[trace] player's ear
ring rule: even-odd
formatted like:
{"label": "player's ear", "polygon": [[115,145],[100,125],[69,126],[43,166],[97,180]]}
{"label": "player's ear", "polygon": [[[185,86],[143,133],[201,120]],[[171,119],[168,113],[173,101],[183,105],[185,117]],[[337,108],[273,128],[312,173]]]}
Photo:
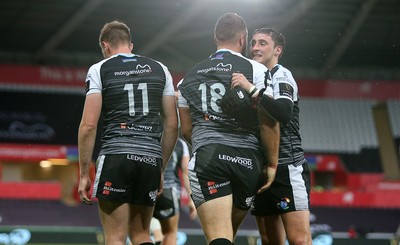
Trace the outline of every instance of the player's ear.
{"label": "player's ear", "polygon": [[247,41],[246,40],[246,36],[242,34],[241,36],[240,34],[239,43],[241,46],[242,47],[246,45]]}
{"label": "player's ear", "polygon": [[283,49],[283,47],[281,46],[277,46],[275,49],[275,56],[276,54],[279,58],[281,56]]}
{"label": "player's ear", "polygon": [[133,43],[130,43],[129,47],[130,49],[130,51],[132,51],[134,46]]}

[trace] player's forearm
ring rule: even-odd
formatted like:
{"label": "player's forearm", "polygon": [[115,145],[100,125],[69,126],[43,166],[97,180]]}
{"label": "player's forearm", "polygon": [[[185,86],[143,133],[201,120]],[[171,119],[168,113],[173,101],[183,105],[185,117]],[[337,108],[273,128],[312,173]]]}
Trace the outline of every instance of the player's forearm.
{"label": "player's forearm", "polygon": [[182,176],[184,188],[185,188],[188,194],[190,194],[191,193],[189,177],[188,176],[188,166],[189,157],[183,157],[182,160],[182,167],[181,165],[182,172]]}
{"label": "player's forearm", "polygon": [[272,167],[276,167],[278,163],[279,154],[280,134],[280,130],[279,123],[263,113],[259,111],[260,129],[261,137],[265,153],[267,164]]}
{"label": "player's forearm", "polygon": [[95,142],[97,127],[90,125],[81,124],[79,128],[78,137],[78,144],[79,160],[80,172],[80,176],[88,176],[89,174],[89,168],[92,158],[93,151]]}
{"label": "player's forearm", "polygon": [[187,142],[188,145],[192,145],[192,121],[189,108],[187,107],[181,107],[179,108],[179,112],[181,127],[181,131],[183,139]]}
{"label": "player's forearm", "polygon": [[187,144],[191,146],[192,144],[192,131],[190,127],[190,130],[184,130],[183,126],[182,128],[182,135],[183,139],[187,142]]}
{"label": "player's forearm", "polygon": [[163,163],[162,171],[163,173],[165,169],[170,158],[176,143],[178,134],[178,130],[177,123],[174,125],[164,125],[164,130],[161,142],[162,149]]}
{"label": "player's forearm", "polygon": [[285,124],[289,123],[292,117],[293,106],[293,102],[287,99],[278,99],[276,100],[264,94],[260,97],[259,102],[259,106],[268,114],[278,121],[283,124]]}

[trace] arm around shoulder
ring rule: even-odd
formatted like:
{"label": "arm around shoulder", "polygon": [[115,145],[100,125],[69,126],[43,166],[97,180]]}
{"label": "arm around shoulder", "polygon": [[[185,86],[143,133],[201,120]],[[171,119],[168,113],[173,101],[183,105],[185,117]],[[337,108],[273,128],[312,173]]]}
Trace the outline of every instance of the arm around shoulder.
{"label": "arm around shoulder", "polygon": [[291,100],[283,98],[279,99],[275,99],[268,96],[269,95],[262,94],[260,99],[259,100],[259,105],[263,110],[263,111],[276,120],[283,124],[285,124],[289,123],[292,117],[293,106],[293,102]]}

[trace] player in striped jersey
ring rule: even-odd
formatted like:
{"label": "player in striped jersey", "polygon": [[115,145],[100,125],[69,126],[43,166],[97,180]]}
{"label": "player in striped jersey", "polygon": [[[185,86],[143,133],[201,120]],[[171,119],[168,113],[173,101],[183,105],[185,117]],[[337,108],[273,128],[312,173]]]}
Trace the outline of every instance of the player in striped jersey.
{"label": "player in striped jersey", "polygon": [[[222,97],[231,87],[231,76],[234,71],[240,71],[259,89],[264,88],[265,73],[268,69],[259,63],[243,56],[246,50],[248,33],[245,21],[238,14],[228,13],[220,17],[215,26],[214,37],[218,51],[192,68],[178,85],[180,94],[178,103],[182,134],[186,141],[192,144],[193,154],[188,166],[192,195],[208,245],[229,245],[233,243],[237,231],[252,203],[258,189],[263,183],[263,171],[264,163],[263,154],[260,149],[260,137],[264,142],[268,155],[266,171],[269,177],[263,188],[267,188],[271,183],[275,175],[278,154],[279,136],[279,128],[276,122],[262,114],[257,123],[257,111],[254,110],[256,120],[245,125],[239,123],[222,112],[219,102]],[[267,88],[266,93],[272,94],[271,89]]]}
{"label": "player in striped jersey", "polygon": [[78,135],[78,140],[80,171],[80,178],[78,191],[83,202],[87,204],[92,204],[89,195],[91,181],[88,175],[96,134],[97,126],[101,113],[104,125],[101,140],[101,149],[97,160],[96,175],[93,187],[93,197],[98,198],[99,214],[102,223],[105,236],[105,244],[120,245],[125,244],[128,235],[134,244],[148,245],[153,244],[149,235],[150,224],[156,199],[162,185],[162,174],[173,150],[177,139],[177,118],[175,96],[171,74],[163,64],[152,59],[131,53],[133,46],[129,27],[118,21],[114,21],[105,24],[100,33],[99,42],[103,55],[105,59],[93,65],[89,69],[86,80],[86,98],[81,122]]}
{"label": "player in striped jersey", "polygon": [[[311,239],[309,219],[310,193],[310,179],[308,165],[303,152],[299,130],[299,98],[297,85],[290,71],[277,62],[282,55],[285,45],[285,38],[281,33],[271,28],[261,28],[253,34],[250,51],[252,58],[268,67],[268,79],[271,83],[274,92],[273,97],[260,93],[254,97],[266,113],[280,122],[280,134],[279,163],[275,179],[270,188],[256,197],[251,213],[256,217],[263,245],[270,244],[285,244],[286,235],[290,244],[311,244]],[[253,85],[248,82],[242,74],[233,74],[232,86],[240,86],[249,92]]]}

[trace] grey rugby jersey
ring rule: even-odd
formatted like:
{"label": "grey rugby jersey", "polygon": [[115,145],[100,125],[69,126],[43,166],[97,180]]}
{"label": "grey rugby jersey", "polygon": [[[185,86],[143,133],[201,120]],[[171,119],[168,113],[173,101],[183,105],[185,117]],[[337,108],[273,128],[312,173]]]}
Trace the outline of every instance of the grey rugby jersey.
{"label": "grey rugby jersey", "polygon": [[[230,118],[222,112],[219,102],[222,97],[231,85],[231,77],[233,72],[239,72],[245,75],[245,77],[259,89],[264,88],[266,67],[258,62],[245,58],[240,54],[226,49],[218,51],[192,68],[178,85],[180,96],[178,103],[178,107],[189,107],[192,119],[193,130],[192,131],[192,143],[193,151],[195,151],[200,147],[208,144],[215,143],[236,147],[258,149],[260,145],[259,138],[259,128],[245,128]],[[272,90],[268,87],[266,93],[272,95]],[[258,122],[254,121],[254,125],[257,126]]]}
{"label": "grey rugby jersey", "polygon": [[100,154],[122,154],[126,153],[131,154],[144,155],[154,157],[162,157],[160,141],[162,133],[162,124],[160,120],[160,111],[162,108],[162,96],[174,96],[174,91],[172,77],[166,66],[159,62],[146,57],[132,54],[116,54],[93,65],[89,69],[86,80],[86,91],[87,96],[94,93],[102,93],[102,101],[103,133],[101,139],[101,149]]}
{"label": "grey rugby jersey", "polygon": [[183,157],[189,157],[189,151],[188,146],[185,141],[180,138],[178,138],[178,139],[173,152],[164,173],[164,188],[170,188],[175,187],[178,191],[179,195],[180,194],[181,188],[181,181],[179,175],[179,171],[181,168],[181,162]]}
{"label": "grey rugby jersey", "polygon": [[285,125],[280,123],[280,136],[279,159],[279,164],[287,165],[292,164],[296,166],[303,164],[306,160],[305,159],[304,154],[301,143],[301,137],[299,131],[299,111],[300,113],[299,104],[299,96],[297,84],[289,70],[281,65],[277,64],[277,70],[273,74],[268,76],[268,80],[271,80],[274,95],[274,99],[278,99],[283,98],[288,99],[293,102],[293,108],[292,117],[289,123]]}

